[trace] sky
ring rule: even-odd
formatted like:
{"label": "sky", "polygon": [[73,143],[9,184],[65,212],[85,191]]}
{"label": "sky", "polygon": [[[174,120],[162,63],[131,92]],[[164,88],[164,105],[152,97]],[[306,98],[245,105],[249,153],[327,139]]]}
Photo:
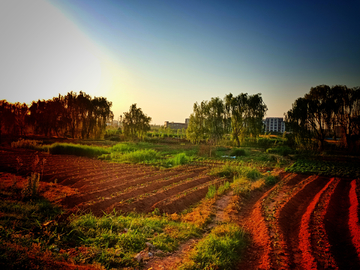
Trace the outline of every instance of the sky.
{"label": "sky", "polygon": [[235,95],[242,93],[255,94],[260,93],[268,109],[266,117],[283,117],[298,97],[302,97],[317,85],[346,85],[350,87],[360,86],[360,1],[261,1],[133,0],[102,1],[88,0],[0,0],[0,7],[0,99],[31,104],[32,100],[47,99],[73,91],[78,93],[82,91],[94,97],[105,97],[111,102],[115,120],[135,103],[152,119],[152,124],[162,124],[166,121],[183,122],[192,113],[194,103],[217,97],[223,98],[228,93]]}

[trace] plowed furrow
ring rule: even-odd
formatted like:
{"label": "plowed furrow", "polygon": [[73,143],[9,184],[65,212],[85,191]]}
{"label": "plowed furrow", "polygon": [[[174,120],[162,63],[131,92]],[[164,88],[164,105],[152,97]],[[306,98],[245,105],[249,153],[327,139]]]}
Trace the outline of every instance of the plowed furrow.
{"label": "plowed furrow", "polygon": [[[146,186],[133,189],[125,193],[120,194],[113,197],[107,198],[104,200],[85,207],[83,208],[89,209],[96,215],[102,215],[102,210],[109,208],[111,208],[114,204],[143,195],[149,193],[157,192],[160,189],[185,180],[192,177],[196,176],[196,172],[192,175],[185,175],[178,177],[173,178],[169,180],[154,182],[156,183],[150,183]],[[108,194],[109,196],[112,194]],[[189,181],[184,181],[187,182]]]}
{"label": "plowed furrow", "polygon": [[156,207],[163,213],[168,213],[170,214],[183,211],[185,209],[198,202],[205,197],[208,191],[210,185],[215,185],[217,188],[223,181],[223,179],[216,179],[207,183],[202,185],[195,189],[188,189],[179,194],[174,195],[171,197],[158,202],[153,205],[151,211],[155,210]]}
{"label": "plowed furrow", "polygon": [[307,206],[306,210],[301,219],[300,225],[299,238],[299,247],[302,253],[302,259],[301,264],[304,269],[317,269],[317,264],[314,257],[312,253],[311,240],[311,230],[310,226],[311,226],[310,222],[311,216],[315,209],[315,208],[319,201],[321,196],[324,192],[335,179],[331,179],[314,197],[308,206]]}
{"label": "plowed furrow", "polygon": [[351,240],[351,235],[348,223],[349,221],[349,215],[350,201],[348,196],[350,189],[350,181],[346,179],[341,179],[334,192],[330,200],[327,212],[324,219],[325,227],[331,247],[331,252],[335,259],[337,266],[341,269],[360,269],[360,262],[355,248]]}
{"label": "plowed furrow", "polygon": [[330,251],[330,245],[324,224],[324,219],[325,215],[328,210],[329,203],[330,199],[333,194],[336,187],[340,181],[340,178],[335,178],[329,186],[321,196],[319,202],[313,212],[311,218],[309,226],[311,230],[311,240],[312,254],[317,264],[317,269],[338,269],[335,260]]}
{"label": "plowed furrow", "polygon": [[160,172],[154,169],[145,171],[139,168],[134,170],[118,171],[109,172],[101,174],[97,177],[85,177],[74,184],[70,187],[81,189],[83,193],[92,190],[97,190],[104,186],[117,184],[115,183],[120,182],[125,182],[142,176],[146,176],[150,177],[155,174]]}
{"label": "plowed furrow", "polygon": [[299,235],[301,220],[302,217],[306,211],[307,207],[313,199],[316,194],[327,184],[329,178],[318,177],[307,184],[293,196],[290,199],[282,208],[279,214],[278,220],[279,226],[283,235],[286,245],[286,252],[290,269],[299,269],[301,262],[302,257],[301,252],[298,245],[299,241]]}
{"label": "plowed furrow", "polygon": [[272,253],[272,265],[276,268],[289,268],[289,257],[287,245],[279,224],[279,218],[282,207],[290,200],[292,196],[302,189],[304,185],[314,180],[317,176],[312,176],[291,174],[280,182],[263,202],[262,205],[264,215],[268,229],[271,241]]}
{"label": "plowed furrow", "polygon": [[358,198],[356,191],[357,185],[356,180],[351,181],[351,187],[349,193],[350,204],[349,213],[349,227],[353,244],[357,252],[358,257],[360,260],[360,226],[358,212],[359,207]]}
{"label": "plowed furrow", "polygon": [[[133,203],[129,204],[121,204],[115,206],[116,211],[126,212],[134,211],[146,213],[151,211],[153,205],[158,202],[166,198],[183,191],[190,188],[200,185],[213,179],[213,177],[207,176],[199,179],[181,184],[164,191],[137,201]],[[109,209],[110,211],[113,209]]]}
{"label": "plowed furrow", "polygon": [[[91,182],[87,181],[87,185],[81,187],[81,191],[84,192],[92,191],[96,190],[107,189],[108,186],[112,188],[126,183],[131,183],[135,180],[140,178],[147,179],[150,181],[157,180],[163,178],[171,177],[172,176],[181,174],[181,171],[176,170],[166,171],[160,171],[153,169],[152,171],[148,171],[144,172],[142,171],[136,174],[136,171],[132,172],[131,171],[127,173],[119,175],[114,173],[111,178],[109,178],[105,181],[98,181],[92,180]],[[74,185],[71,187],[79,187]]]}
{"label": "plowed furrow", "polygon": [[[100,197],[107,198],[103,203],[104,208],[107,204],[109,206],[117,201],[129,199],[128,195],[120,195],[120,197],[115,195],[113,197],[110,196],[118,192],[124,191],[129,188],[139,186],[138,191],[131,191],[134,192],[143,192],[145,193],[173,183],[175,183],[184,179],[193,177],[198,174],[194,173],[192,174],[187,174],[180,176],[174,177],[166,180],[160,181],[155,186],[154,181],[170,176],[168,175],[160,175],[152,180],[150,178],[140,176],[140,179],[138,179],[134,176],[133,181],[122,183],[121,182],[117,185],[113,186],[100,190],[90,193],[85,194],[80,196],[76,196],[68,197],[63,200],[62,204],[70,208],[82,203],[90,201],[95,200]],[[140,186],[145,183],[148,185]],[[111,197],[109,200],[108,197]],[[126,198],[122,197],[125,196]]]}

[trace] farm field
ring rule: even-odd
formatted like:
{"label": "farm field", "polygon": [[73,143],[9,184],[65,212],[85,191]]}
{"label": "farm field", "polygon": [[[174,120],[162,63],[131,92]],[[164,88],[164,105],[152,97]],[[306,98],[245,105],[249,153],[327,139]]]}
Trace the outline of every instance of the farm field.
{"label": "farm field", "polygon": [[[278,174],[279,181],[273,186],[261,185],[244,193],[231,191],[215,198],[219,203],[213,202],[210,218],[218,221],[202,226],[202,234],[194,231],[182,240],[185,252],[175,255],[180,258],[174,259],[174,252],[156,256],[139,265],[144,269],[203,269],[192,254],[196,249],[200,249],[196,244],[223,223],[231,223],[244,230],[247,241],[247,248],[239,252],[240,264],[225,269],[360,269],[360,231],[359,214],[360,182],[356,165],[351,167],[345,175],[352,177],[339,176],[333,177],[323,172],[316,174],[295,173],[296,165],[287,170],[279,169]],[[222,166],[222,162],[197,161],[191,164],[170,168],[161,168],[139,164],[114,163],[90,158],[67,155],[55,155],[23,149],[4,148],[0,149],[0,171],[26,176],[37,170],[41,175],[41,181],[48,185],[41,186],[42,190],[50,189],[54,186],[61,187],[62,193],[51,201],[62,207],[62,213],[55,217],[58,222],[65,220],[74,214],[91,212],[95,217],[115,219],[110,215],[114,212],[125,215],[158,213],[177,216],[181,212],[205,198],[212,186],[219,187],[224,184],[227,178],[208,174],[212,168]],[[232,203],[234,204],[227,219],[223,219],[221,213]],[[74,262],[86,269],[102,269],[95,266],[84,266],[85,261]],[[39,157],[37,165],[33,165],[35,157]],[[111,269],[111,263],[104,268]],[[336,166],[330,169],[335,172]],[[90,252],[86,247],[84,252]]]}
{"label": "farm field", "polygon": [[69,214],[78,210],[91,211],[96,217],[115,210],[120,213],[138,212],[145,213],[151,212],[158,208],[160,212],[174,213],[180,212],[205,197],[210,185],[218,185],[224,182],[224,178],[206,175],[210,168],[206,166],[184,166],[172,169],[163,169],[137,164],[122,164],[106,162],[95,159],[65,155],[51,155],[28,150],[19,149],[15,150],[2,150],[0,158],[1,171],[17,172],[23,175],[28,175],[33,170],[32,163],[37,154],[41,163],[44,159],[45,164],[41,170],[42,181],[58,184],[73,189],[73,194],[63,198],[59,202]]}
{"label": "farm field", "polygon": [[360,269],[359,231],[359,179],[343,178],[335,178],[313,175],[287,173],[281,182],[266,193],[253,205],[250,216],[238,221],[250,232],[253,240],[239,267],[245,267],[241,269]]}

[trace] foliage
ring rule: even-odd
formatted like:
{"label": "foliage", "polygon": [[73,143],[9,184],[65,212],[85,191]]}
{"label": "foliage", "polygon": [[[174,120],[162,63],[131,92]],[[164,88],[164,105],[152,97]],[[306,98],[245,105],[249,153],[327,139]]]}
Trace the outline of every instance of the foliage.
{"label": "foliage", "polygon": [[246,240],[246,236],[244,230],[235,224],[230,223],[221,225],[214,228],[209,235],[208,235],[198,243],[190,255],[189,261],[186,262],[179,268],[183,270],[198,269],[232,269],[239,260],[241,253],[247,245]]}
{"label": "foliage", "polygon": [[102,147],[94,146],[90,146],[77,144],[61,143],[56,143],[48,147],[49,152],[52,154],[63,154],[80,156],[93,157],[97,157],[103,154],[107,154],[111,152],[107,149]]}
{"label": "foliage", "polygon": [[303,97],[296,100],[291,109],[287,113],[285,118],[287,127],[291,129],[301,144],[308,144],[308,140],[312,138],[316,139],[318,143],[318,149],[323,151],[325,139],[328,137],[336,138],[337,137],[342,137],[342,141],[345,147],[352,149],[355,145],[355,141],[359,139],[360,133],[360,87],[350,88],[343,86],[336,86],[330,87],[326,85],[320,85],[310,89],[310,92]]}
{"label": "foliage", "polygon": [[206,195],[206,199],[209,199],[215,197],[216,193],[216,187],[215,185],[211,185],[208,187],[208,191]]}
{"label": "foliage", "polygon": [[271,175],[267,175],[269,176],[266,176],[265,180],[265,184],[269,186],[275,185],[279,180],[278,177]]}
{"label": "foliage", "polygon": [[129,112],[124,112],[123,123],[124,134],[129,137],[134,139],[135,138],[143,139],[145,136],[147,131],[150,130],[150,125],[151,117],[149,117],[143,113],[141,109],[136,107],[136,104],[132,104],[130,107]]}
{"label": "foliage", "polygon": [[242,156],[246,156],[246,151],[243,149],[235,148],[230,152],[230,156],[238,156],[236,157]]}
{"label": "foliage", "polygon": [[19,139],[19,140],[15,142],[15,141],[11,143],[11,147],[14,148],[19,148],[36,149],[41,149],[40,145],[42,142],[43,141],[33,140]]}
{"label": "foliage", "polygon": [[28,132],[39,135],[50,136],[70,136],[73,138],[100,138],[105,131],[107,121],[113,119],[113,114],[111,110],[112,103],[108,101],[103,97],[96,97],[92,98],[85,93],[80,91],[79,95],[73,92],[69,92],[66,96],[55,97],[46,101],[44,100],[33,101],[30,107],[25,104],[16,103],[14,104],[7,103],[6,101],[0,101],[0,130],[12,135],[24,135]]}
{"label": "foliage", "polygon": [[152,149],[145,149],[141,150],[137,150],[135,151],[122,154],[112,154],[111,156],[114,161],[121,162],[138,163],[143,162],[147,162],[159,159],[160,157],[159,153],[156,151]]}
{"label": "foliage", "polygon": [[255,169],[249,169],[246,173],[246,177],[250,180],[254,181],[259,179],[262,175],[261,174],[258,170],[254,168]]}
{"label": "foliage", "polygon": [[215,144],[222,139],[227,132],[231,132],[233,139],[237,142],[237,146],[240,146],[240,142],[242,142],[246,135],[250,135],[257,137],[262,131],[263,126],[262,121],[267,108],[262,99],[261,94],[259,94],[248,96],[248,94],[241,94],[235,98],[230,92],[222,101],[219,97],[213,98],[209,101],[203,101],[199,104],[195,103],[193,108],[193,112],[190,116],[189,126],[186,133],[189,140],[193,143],[199,143],[204,140],[209,141]]}
{"label": "foliage", "polygon": [[329,161],[321,160],[321,158],[309,158],[307,159],[300,159],[298,160],[290,166],[285,169],[286,172],[290,172],[311,174],[315,174],[329,176],[345,177],[358,178],[360,177],[360,168],[358,165],[358,160],[343,162],[340,157],[338,161]]}
{"label": "foliage", "polygon": [[233,140],[235,140],[238,147],[240,146],[240,144],[244,139],[246,135],[250,135],[257,137],[262,131],[263,127],[262,120],[267,110],[267,106],[265,104],[262,99],[261,94],[259,94],[248,96],[248,94],[241,93],[241,94],[235,97],[231,93],[225,96],[224,101],[226,109],[228,127],[231,132]]}
{"label": "foliage", "polygon": [[268,148],[266,151],[266,153],[273,154],[278,154],[282,156],[288,156],[290,154],[294,153],[294,152],[290,147],[286,146],[281,146],[273,148]]}

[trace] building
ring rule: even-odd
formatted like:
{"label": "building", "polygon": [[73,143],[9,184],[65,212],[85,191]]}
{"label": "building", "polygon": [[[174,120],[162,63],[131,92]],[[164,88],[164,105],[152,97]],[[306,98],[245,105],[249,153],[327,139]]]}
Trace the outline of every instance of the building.
{"label": "building", "polygon": [[185,123],[178,123],[166,121],[164,123],[164,128],[168,128],[168,127],[174,130],[182,129],[184,129],[182,128],[187,129],[189,123],[189,119],[187,118],[185,119]]}
{"label": "building", "polygon": [[277,132],[281,133],[285,132],[285,123],[283,118],[281,117],[267,117],[264,121],[265,128],[265,132]]}

